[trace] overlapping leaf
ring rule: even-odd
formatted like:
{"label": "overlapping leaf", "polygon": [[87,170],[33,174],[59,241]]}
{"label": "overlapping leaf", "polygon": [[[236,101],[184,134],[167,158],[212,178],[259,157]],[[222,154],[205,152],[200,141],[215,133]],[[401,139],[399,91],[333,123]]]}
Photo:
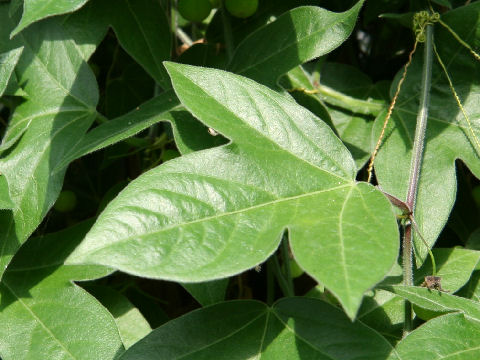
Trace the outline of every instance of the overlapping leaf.
{"label": "overlapping leaf", "polygon": [[[153,107],[146,105],[146,110],[128,119],[120,118],[96,128],[84,138],[83,137],[97,115],[95,108],[98,100],[98,92],[95,78],[85,61],[93,52],[106,30],[105,22],[102,17],[91,19],[95,11],[95,4],[89,5],[73,16],[48,19],[32,25],[16,36],[12,45],[25,47],[16,67],[19,83],[28,95],[28,100],[16,108],[3,139],[0,149],[6,153],[0,161],[0,169],[6,180],[1,186],[8,187],[9,198],[14,205],[11,212],[1,212],[3,227],[0,240],[0,277],[14,253],[38,225],[55,201],[62,185],[64,173],[69,162],[80,156],[131,136],[163,118],[161,114],[173,108],[178,104],[166,95],[158,102],[153,101]],[[14,25],[8,14],[8,9],[6,4],[0,6],[1,23],[7,25],[1,32],[8,32]],[[88,31],[80,31],[87,20],[91,26]]]}
{"label": "overlapping leaf", "polygon": [[169,22],[164,10],[160,5],[159,1],[151,0],[109,0],[107,1],[97,1],[96,6],[100,11],[104,12],[108,23],[112,26],[122,47],[164,88],[170,88],[170,83],[168,77],[161,62],[170,58],[171,48],[172,43]]}
{"label": "overlapping leaf", "polygon": [[113,270],[97,266],[62,266],[64,259],[82,238],[91,225],[90,221],[61,232],[32,240],[20,250],[0,283],[0,356],[5,360],[42,359],[113,359],[124,351],[115,321],[105,308],[84,290],[71,283],[71,279],[84,280],[92,279],[108,275]]}
{"label": "overlapping leaf", "polygon": [[[232,60],[228,66],[229,70],[251,78],[265,85],[275,86],[277,78],[293,68],[310,60],[328,53],[336,48],[349,37],[354,27],[359,10],[363,4],[363,0],[356,3],[351,9],[342,13],[335,13],[318,7],[310,6],[300,7],[289,11],[280,16],[277,20],[257,30],[243,40],[236,49]],[[258,49],[252,52],[252,48]]]}
{"label": "overlapping leaf", "polygon": [[[429,321],[411,333],[398,344],[396,348],[399,357],[403,359],[414,360],[423,360],[427,359],[432,360],[450,359],[461,360],[472,360],[480,358],[480,323],[466,319],[463,314],[448,314]],[[396,359],[393,355],[389,360]]]}
{"label": "overlapping leaf", "polygon": [[[460,158],[478,178],[480,175],[480,149],[477,141],[480,137],[480,86],[477,80],[480,75],[480,63],[446,30],[439,24],[435,24],[435,42],[439,53],[448,70],[457,92],[470,119],[472,127],[468,125],[451,92],[444,73],[434,58],[431,100],[427,130],[425,151],[421,171],[415,217],[423,236],[430,245],[434,243],[447,220],[455,200],[456,189],[455,160]],[[409,70],[392,119],[392,123],[387,132],[385,140],[376,162],[376,175],[383,189],[401,199],[406,199],[411,153],[415,128],[420,86],[418,79],[420,77],[422,57],[420,49]],[[480,3],[473,3],[445,14],[442,19],[456,31],[460,37],[477,50],[480,46],[480,21],[478,17]],[[426,258],[427,250],[420,239],[415,239],[415,250],[419,264]],[[380,115],[376,122],[376,135],[379,134],[384,117]]]}
{"label": "overlapping leaf", "polygon": [[[76,45],[65,33],[57,17],[34,25],[17,36],[24,49],[16,68],[19,82],[29,95],[28,100],[16,108],[2,143],[3,150],[15,144],[0,160],[0,169],[8,185],[9,196],[14,205],[13,216],[0,213],[2,217],[9,216],[5,221],[8,225],[2,229],[0,241],[0,275],[16,250],[27,238],[40,222],[55,200],[60,190],[65,168],[55,174],[51,172],[61,160],[63,156],[78,139],[78,135],[86,131],[94,119],[98,93],[94,76],[80,54]],[[3,20],[12,27],[5,5],[1,5]]]}
{"label": "overlapping leaf", "polygon": [[432,311],[442,313],[462,311],[467,318],[480,322],[480,309],[477,302],[436,290],[431,290],[423,287],[405,286],[392,286],[387,288],[387,290],[400,296],[421,307]]}
{"label": "overlapping leaf", "polygon": [[11,34],[12,37],[33,23],[47,17],[72,12],[83,6],[88,0],[23,0],[23,12],[21,20]]}
{"label": "overlapping leaf", "polygon": [[195,282],[225,277],[241,272],[262,262],[275,250],[285,229],[289,229],[292,250],[300,265],[332,291],[340,300],[350,316],[354,317],[364,292],[382,278],[394,263],[398,249],[396,221],[389,204],[380,192],[367,184],[353,182],[356,171],[352,157],[327,125],[296,103],[253,81],[222,71],[175,64],[167,64],[176,92],[183,103],[195,116],[233,141],[230,145],[192,154],[169,162],[146,173],[129,185],[105,210],[85,240],[71,257],[72,262],[90,262],[108,265],[133,274],[186,282]]}
{"label": "overlapping leaf", "polygon": [[195,311],[162,326],[129,349],[120,359],[124,360],[145,359],[153,360],[196,359],[240,360],[247,359],[330,359],[334,360],[353,359],[385,360],[390,354],[390,359],[399,359],[396,353],[384,338],[360,322],[352,322],[339,309],[319,300],[303,298],[289,298],[278,301],[271,309],[262,303],[251,301],[235,301],[222,303]]}

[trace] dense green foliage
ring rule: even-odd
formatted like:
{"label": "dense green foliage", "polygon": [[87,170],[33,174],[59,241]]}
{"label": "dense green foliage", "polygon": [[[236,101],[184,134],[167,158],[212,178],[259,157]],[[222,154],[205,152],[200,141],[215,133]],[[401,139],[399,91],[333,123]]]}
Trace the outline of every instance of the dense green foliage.
{"label": "dense green foliage", "polygon": [[[149,0],[12,0],[0,2],[0,311],[0,358],[4,360],[43,359],[366,359],[381,360],[480,359],[480,183],[480,1],[270,0],[232,2]],[[394,206],[395,198],[405,201],[411,181],[412,155],[420,93],[429,95],[428,123],[413,216]],[[402,75],[415,41],[411,18],[420,10],[438,11],[440,17],[427,26],[434,31],[434,66],[425,66],[424,44],[419,43],[403,80]],[[418,226],[413,235],[414,265],[412,281],[403,282],[401,239],[413,218]],[[372,183],[367,183],[367,167],[398,83],[404,81],[376,158]],[[441,285],[430,286],[425,276],[440,276]],[[432,75],[428,88],[421,84],[428,68]]]}

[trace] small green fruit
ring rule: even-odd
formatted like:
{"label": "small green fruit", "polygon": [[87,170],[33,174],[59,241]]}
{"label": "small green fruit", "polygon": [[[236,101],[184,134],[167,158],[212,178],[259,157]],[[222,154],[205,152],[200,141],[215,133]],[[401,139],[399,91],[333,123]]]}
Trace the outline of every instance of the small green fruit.
{"label": "small green fruit", "polygon": [[257,11],[258,5],[258,0],[225,0],[225,6],[229,13],[234,16],[240,18],[246,18],[252,15]]}
{"label": "small green fruit", "polygon": [[221,3],[221,1],[219,0],[210,0],[210,1],[212,8],[219,8]]}
{"label": "small green fruit", "polygon": [[77,201],[76,194],[70,190],[66,190],[61,192],[57,200],[54,205],[54,209],[60,212],[64,213],[72,211],[76,206]]}
{"label": "small green fruit", "polygon": [[178,10],[182,17],[189,21],[196,22],[200,22],[204,20],[210,13],[212,9],[212,4],[211,6],[210,0],[178,0]]}

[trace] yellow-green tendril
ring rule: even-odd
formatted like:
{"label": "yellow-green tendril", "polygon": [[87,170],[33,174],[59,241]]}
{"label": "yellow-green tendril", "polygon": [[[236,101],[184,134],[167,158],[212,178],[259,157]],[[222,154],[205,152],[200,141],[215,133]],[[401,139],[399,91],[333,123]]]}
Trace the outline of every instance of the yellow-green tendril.
{"label": "yellow-green tendril", "polygon": [[436,12],[430,13],[427,11],[420,11],[415,14],[413,20],[413,24],[414,32],[416,37],[416,41],[422,43],[426,40],[425,34],[425,30],[427,25],[432,25],[436,22],[440,22],[440,14]]}
{"label": "yellow-green tendril", "polygon": [[449,31],[456,40],[463,46],[468,49],[471,54],[473,55],[476,60],[480,61],[480,55],[474,51],[470,45],[460,38],[458,34],[450,27],[440,19],[439,20],[438,22]]}
{"label": "yellow-green tendril", "polygon": [[441,66],[449,84],[450,89],[456,101],[458,106],[462,113],[465,119],[472,138],[473,138],[474,148],[476,148],[477,153],[480,157],[480,142],[476,135],[474,131],[470,120],[466,112],[456,91],[453,85],[453,83],[448,73],[447,69],[440,56],[437,50],[435,45],[432,45],[438,61]]}

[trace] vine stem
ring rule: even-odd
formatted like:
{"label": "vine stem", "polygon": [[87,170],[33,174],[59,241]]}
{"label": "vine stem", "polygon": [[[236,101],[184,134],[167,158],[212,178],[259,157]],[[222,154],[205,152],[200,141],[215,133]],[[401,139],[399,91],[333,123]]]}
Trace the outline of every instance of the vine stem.
{"label": "vine stem", "polygon": [[[406,204],[414,213],[423,154],[430,98],[433,56],[433,24],[428,24],[425,28],[425,39],[421,89],[419,109],[417,118],[410,170],[410,177]],[[403,257],[404,285],[413,285],[412,241],[412,225],[408,224],[405,229],[403,241]],[[405,319],[404,332],[409,332],[412,328],[412,319],[411,304],[406,301],[405,312]]]}
{"label": "vine stem", "polygon": [[233,57],[234,47],[233,42],[233,38],[230,19],[228,14],[227,14],[225,6],[222,0],[221,8],[220,8],[223,25],[224,35],[227,57],[228,61],[230,61]]}

